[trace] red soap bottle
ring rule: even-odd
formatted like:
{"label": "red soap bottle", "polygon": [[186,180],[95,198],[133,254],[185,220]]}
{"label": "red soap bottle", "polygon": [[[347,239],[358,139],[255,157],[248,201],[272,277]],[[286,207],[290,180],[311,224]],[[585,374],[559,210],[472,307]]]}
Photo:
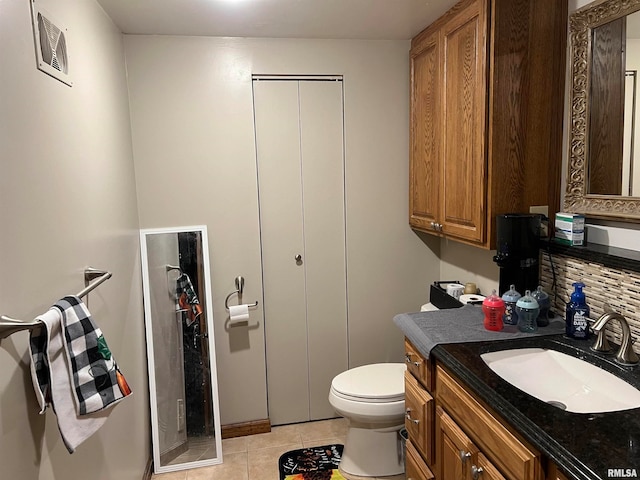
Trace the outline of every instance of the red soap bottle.
{"label": "red soap bottle", "polygon": [[491,295],[485,298],[483,302],[482,307],[484,314],[484,328],[491,331],[499,331],[503,329],[503,317],[505,310],[505,302],[497,295],[495,290],[493,290]]}

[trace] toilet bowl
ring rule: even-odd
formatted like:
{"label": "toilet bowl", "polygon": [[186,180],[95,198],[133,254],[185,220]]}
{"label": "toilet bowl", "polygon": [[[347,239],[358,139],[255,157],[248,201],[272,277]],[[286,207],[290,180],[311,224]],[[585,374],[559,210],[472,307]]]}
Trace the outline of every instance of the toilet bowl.
{"label": "toilet bowl", "polygon": [[348,474],[366,477],[390,476],[404,473],[404,465],[398,431],[404,426],[404,373],[406,366],[402,363],[383,363],[362,366],[348,370],[338,375],[333,379],[329,395],[329,401],[337,413],[349,420],[349,424],[346,441],[339,469]]}

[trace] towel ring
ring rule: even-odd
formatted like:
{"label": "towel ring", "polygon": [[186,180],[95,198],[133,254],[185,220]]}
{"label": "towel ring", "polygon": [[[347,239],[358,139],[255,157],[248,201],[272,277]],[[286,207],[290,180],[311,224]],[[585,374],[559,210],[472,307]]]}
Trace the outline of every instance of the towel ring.
{"label": "towel ring", "polygon": [[[238,276],[235,280],[236,290],[228,294],[225,300],[225,309],[229,312],[229,306],[228,304],[230,297],[236,294],[240,297],[242,295],[244,288],[244,279],[242,276]],[[258,301],[256,301],[252,304],[248,304],[248,308],[249,307],[253,308],[258,306]]]}

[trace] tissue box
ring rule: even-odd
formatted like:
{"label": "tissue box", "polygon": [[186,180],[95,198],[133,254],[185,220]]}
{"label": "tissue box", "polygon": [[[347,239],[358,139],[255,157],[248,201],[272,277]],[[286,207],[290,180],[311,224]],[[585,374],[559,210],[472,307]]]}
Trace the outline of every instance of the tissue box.
{"label": "tissue box", "polygon": [[584,215],[560,212],[557,212],[555,219],[555,238],[558,243],[574,246],[579,246],[584,245],[584,237],[585,219]]}

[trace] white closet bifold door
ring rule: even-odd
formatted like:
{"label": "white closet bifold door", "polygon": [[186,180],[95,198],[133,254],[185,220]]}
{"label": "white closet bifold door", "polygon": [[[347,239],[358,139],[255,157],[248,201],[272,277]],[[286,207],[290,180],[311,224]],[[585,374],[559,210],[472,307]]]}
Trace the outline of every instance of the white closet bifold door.
{"label": "white closet bifold door", "polygon": [[347,341],[346,295],[342,82],[315,81],[254,81],[254,98],[263,268],[268,400],[270,420],[274,425],[334,417],[335,413],[327,401],[332,378],[348,368]]}

